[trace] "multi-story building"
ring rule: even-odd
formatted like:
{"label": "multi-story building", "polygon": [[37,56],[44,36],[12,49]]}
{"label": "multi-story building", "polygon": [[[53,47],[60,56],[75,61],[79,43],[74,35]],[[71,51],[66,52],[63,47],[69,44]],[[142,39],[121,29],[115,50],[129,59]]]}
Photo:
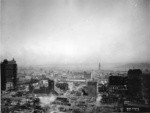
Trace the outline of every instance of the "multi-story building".
{"label": "multi-story building", "polygon": [[14,59],[10,61],[9,62],[6,58],[1,64],[1,90],[3,90],[16,89],[17,85],[17,65],[15,60]]}
{"label": "multi-story building", "polygon": [[87,80],[91,80],[92,79],[91,72],[84,72],[84,79]]}
{"label": "multi-story building", "polygon": [[135,99],[138,100],[141,98],[142,98],[142,93],[141,95],[142,91],[142,86],[141,81],[142,71],[139,69],[132,69],[134,70],[130,69],[128,72],[128,82],[127,86],[128,92],[129,97],[133,100],[133,98],[137,98]]}
{"label": "multi-story building", "polygon": [[150,106],[150,73],[143,73],[142,76],[142,96],[145,103],[145,104],[149,104]]}
{"label": "multi-story building", "polygon": [[29,91],[30,93],[41,94],[39,93],[44,94],[48,94],[53,92],[54,90],[54,80],[51,80],[47,78],[40,80],[31,80],[29,87]]}
{"label": "multi-story building", "polygon": [[66,91],[67,90],[69,89],[68,84],[69,83],[59,82],[57,84],[56,82],[56,87],[61,89],[62,90]]}
{"label": "multi-story building", "polygon": [[127,90],[127,87],[128,77],[118,76],[109,76],[109,81],[108,79],[109,83],[108,81],[109,90],[114,91],[123,90]]}
{"label": "multi-story building", "polygon": [[88,92],[88,96],[95,97],[97,97],[97,82],[93,81],[89,81],[87,82]]}

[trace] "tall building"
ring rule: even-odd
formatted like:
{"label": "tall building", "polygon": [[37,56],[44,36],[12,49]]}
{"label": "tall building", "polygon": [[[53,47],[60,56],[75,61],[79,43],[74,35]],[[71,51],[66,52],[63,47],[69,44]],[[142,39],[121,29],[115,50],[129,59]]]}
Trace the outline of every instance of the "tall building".
{"label": "tall building", "polygon": [[145,104],[149,104],[150,106],[150,73],[143,73],[142,76],[142,95],[143,99],[145,102]]}
{"label": "tall building", "polygon": [[96,97],[97,95],[97,82],[93,81],[89,81],[87,82],[88,92],[88,96],[92,97]]}
{"label": "tall building", "polygon": [[15,60],[14,59],[10,61],[9,62],[6,58],[2,63],[1,61],[1,90],[3,90],[16,89],[17,83],[17,65]]}
{"label": "tall building", "polygon": [[128,72],[128,80],[127,87],[129,96],[133,99],[134,98],[141,98],[141,94],[142,86],[141,81],[142,71],[139,69],[130,69]]}
{"label": "tall building", "polygon": [[118,76],[109,76],[109,83],[108,81],[109,90],[113,91],[126,90],[127,90],[128,77]]}

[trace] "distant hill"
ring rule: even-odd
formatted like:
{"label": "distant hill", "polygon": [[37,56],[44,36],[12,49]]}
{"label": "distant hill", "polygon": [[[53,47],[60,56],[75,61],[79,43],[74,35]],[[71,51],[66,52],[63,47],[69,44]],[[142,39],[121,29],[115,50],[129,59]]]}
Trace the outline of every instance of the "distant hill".
{"label": "distant hill", "polygon": [[130,63],[126,64],[122,64],[118,66],[114,67],[117,69],[122,70],[135,69],[140,69],[145,70],[146,69],[150,70],[150,63]]}
{"label": "distant hill", "polygon": [[[90,64],[67,64],[61,65],[63,64],[59,65],[49,65],[35,66],[19,67],[20,72],[22,70],[26,71],[25,70],[31,71],[35,70],[33,71],[38,70],[36,71],[41,70],[98,70],[98,63],[92,63]],[[150,72],[150,63],[130,63],[124,64],[126,63],[122,64],[124,63],[104,63],[102,64],[101,65],[101,69],[103,70],[107,70],[122,71],[128,71],[129,69],[133,69],[133,68],[137,69],[141,69],[143,70],[148,69]]]}

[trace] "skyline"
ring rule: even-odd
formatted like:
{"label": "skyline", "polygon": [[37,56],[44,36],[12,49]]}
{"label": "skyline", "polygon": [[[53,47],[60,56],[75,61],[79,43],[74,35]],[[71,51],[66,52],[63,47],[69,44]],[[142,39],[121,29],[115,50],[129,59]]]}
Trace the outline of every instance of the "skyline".
{"label": "skyline", "polygon": [[107,0],[43,0],[25,0],[27,1],[19,0],[15,0],[11,1],[7,0],[2,0],[1,16],[2,24],[2,30],[1,35],[2,35],[0,47],[0,51],[1,60],[6,58],[9,59],[15,58],[19,65],[30,65],[34,63],[37,65],[54,64],[98,63],[100,62],[109,63],[149,62],[150,62],[150,54],[149,50],[150,46],[150,35],[149,31],[150,27],[150,13],[149,15],[150,7],[150,0],[111,0],[113,1]]}

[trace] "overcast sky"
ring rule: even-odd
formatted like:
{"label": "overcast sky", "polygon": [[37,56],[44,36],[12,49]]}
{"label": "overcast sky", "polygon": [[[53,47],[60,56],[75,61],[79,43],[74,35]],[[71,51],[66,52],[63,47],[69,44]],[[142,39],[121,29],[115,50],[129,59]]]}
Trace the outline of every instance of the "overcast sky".
{"label": "overcast sky", "polygon": [[3,60],[5,58],[9,59],[15,58],[17,62],[21,65],[25,64],[28,65],[35,64],[39,65],[48,64],[53,64],[82,63],[111,62],[109,63],[130,62],[150,62],[150,33],[149,35],[150,27],[150,0],[1,0],[2,31],[1,34],[2,35],[0,49],[1,59]]}

